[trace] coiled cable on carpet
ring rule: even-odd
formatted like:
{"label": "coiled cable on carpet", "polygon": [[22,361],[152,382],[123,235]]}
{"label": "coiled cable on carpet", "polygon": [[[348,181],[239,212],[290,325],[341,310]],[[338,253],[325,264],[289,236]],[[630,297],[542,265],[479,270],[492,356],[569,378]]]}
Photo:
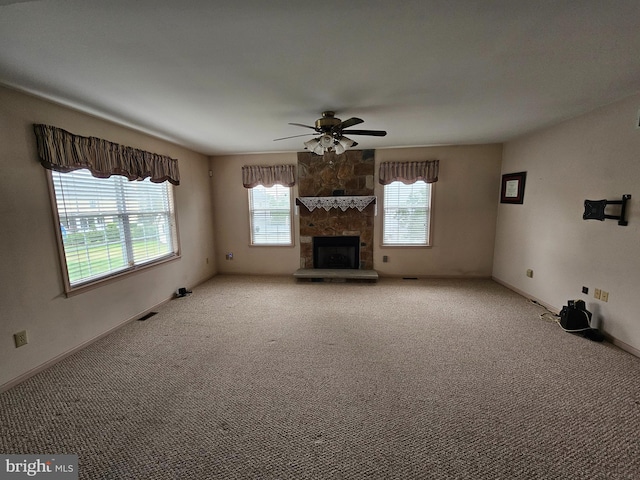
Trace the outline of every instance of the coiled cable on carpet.
{"label": "coiled cable on carpet", "polygon": [[[592,329],[590,326],[586,328],[569,330],[563,327],[560,322],[560,316],[554,313],[545,306],[533,299],[529,299],[529,302],[546,310],[547,311],[542,313],[538,316],[543,320],[548,321],[552,321],[558,324],[563,331],[570,333],[577,333],[591,331]],[[588,315],[584,312],[583,312],[587,320],[587,325],[590,325],[590,320]]]}

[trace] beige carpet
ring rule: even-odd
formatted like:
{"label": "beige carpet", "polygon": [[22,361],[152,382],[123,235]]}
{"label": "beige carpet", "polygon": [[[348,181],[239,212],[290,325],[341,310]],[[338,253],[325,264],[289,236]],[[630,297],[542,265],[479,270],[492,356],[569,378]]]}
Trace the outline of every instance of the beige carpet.
{"label": "beige carpet", "polygon": [[152,318],[129,325],[0,396],[0,453],[79,454],[80,479],[366,479],[640,479],[640,360],[606,343],[597,343],[563,332],[556,324],[538,318],[544,310],[490,280],[416,280],[382,279],[377,283],[297,283],[293,278],[220,276],[193,290],[193,295],[169,302]]}

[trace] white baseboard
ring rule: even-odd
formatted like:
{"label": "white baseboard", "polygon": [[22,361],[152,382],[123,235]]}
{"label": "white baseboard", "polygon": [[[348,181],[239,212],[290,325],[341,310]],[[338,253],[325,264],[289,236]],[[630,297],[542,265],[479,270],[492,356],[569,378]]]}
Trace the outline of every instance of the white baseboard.
{"label": "white baseboard", "polygon": [[152,311],[171,301],[174,297],[172,296],[120,323],[100,334],[88,340],[69,350],[58,355],[38,366],[37,366],[0,386],[0,393],[8,390],[23,382],[29,378],[43,371],[71,355],[85,348],[95,342],[103,338],[127,324],[138,319]]}
{"label": "white baseboard", "polygon": [[561,308],[551,305],[542,300],[532,296],[528,293],[521,290],[514,286],[495,277],[491,277],[493,281],[500,284],[524,297],[528,299],[536,302],[555,314],[559,314]]}
{"label": "white baseboard", "polygon": [[[499,279],[492,277],[493,280],[511,290],[528,299],[536,302],[556,314],[559,314],[560,309],[532,296],[529,294]],[[628,353],[640,358],[640,350],[627,344],[605,332],[601,332],[605,338],[605,340]]]}
{"label": "white baseboard", "polygon": [[627,344],[616,338],[608,334],[603,332],[603,334],[606,340],[621,349],[635,356],[640,358],[640,350]]}
{"label": "white baseboard", "polygon": [[[173,295],[151,307],[150,307],[102,333],[63,353],[24,373],[0,386],[0,393],[6,391],[23,382],[29,378],[52,366],[67,357],[83,349],[120,328],[129,323],[138,319],[174,299]],[[194,288],[216,276],[212,275],[197,282],[192,288]]]}

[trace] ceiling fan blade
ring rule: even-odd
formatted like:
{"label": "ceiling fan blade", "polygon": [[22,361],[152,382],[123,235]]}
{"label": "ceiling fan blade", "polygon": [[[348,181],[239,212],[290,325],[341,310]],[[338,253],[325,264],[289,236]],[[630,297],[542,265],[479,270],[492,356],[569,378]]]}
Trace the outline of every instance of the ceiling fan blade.
{"label": "ceiling fan blade", "polygon": [[317,131],[316,127],[302,124],[298,123],[287,123],[290,125],[298,126],[312,129]]}
{"label": "ceiling fan blade", "polygon": [[381,137],[386,136],[387,132],[386,131],[376,130],[345,130],[341,132],[346,135],[360,135],[377,136]]}
{"label": "ceiling fan blade", "polygon": [[314,133],[305,133],[307,134],[303,134],[291,136],[274,139],[273,141],[277,141],[287,139],[299,137],[311,135],[314,135]]}
{"label": "ceiling fan blade", "polygon": [[340,131],[344,129],[364,122],[365,121],[361,119],[356,117],[352,117],[336,125],[332,128],[332,131]]}

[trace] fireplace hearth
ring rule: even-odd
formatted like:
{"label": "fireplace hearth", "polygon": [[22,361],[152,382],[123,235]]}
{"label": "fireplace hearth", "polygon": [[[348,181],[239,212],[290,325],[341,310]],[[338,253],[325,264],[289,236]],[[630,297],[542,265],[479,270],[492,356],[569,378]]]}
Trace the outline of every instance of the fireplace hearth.
{"label": "fireplace hearth", "polygon": [[313,238],[313,266],[317,269],[360,269],[359,253],[360,239],[358,236],[317,236]]}

